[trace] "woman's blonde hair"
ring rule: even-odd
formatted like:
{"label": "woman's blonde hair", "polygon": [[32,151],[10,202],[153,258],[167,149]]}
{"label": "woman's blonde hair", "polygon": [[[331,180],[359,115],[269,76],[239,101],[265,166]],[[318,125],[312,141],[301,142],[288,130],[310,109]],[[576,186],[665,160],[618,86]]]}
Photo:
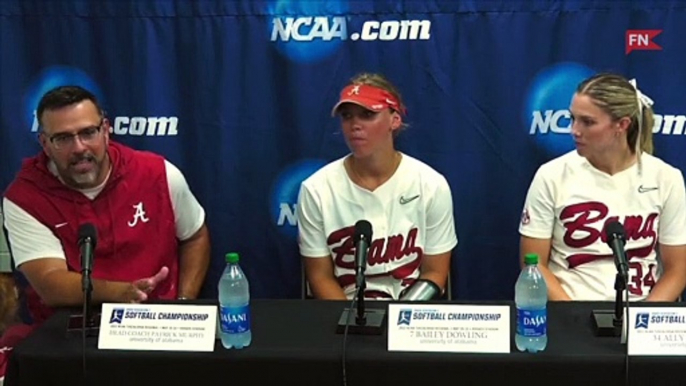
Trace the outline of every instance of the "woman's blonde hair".
{"label": "woman's blonde hair", "polygon": [[601,73],[588,78],[579,85],[576,91],[577,95],[588,95],[596,105],[616,120],[626,117],[630,118],[631,122],[627,131],[627,139],[629,148],[633,153],[637,150],[652,154],[654,149],[653,147],[652,132],[654,119],[652,107],[641,102],[637,89],[626,79],[619,75],[608,73]]}

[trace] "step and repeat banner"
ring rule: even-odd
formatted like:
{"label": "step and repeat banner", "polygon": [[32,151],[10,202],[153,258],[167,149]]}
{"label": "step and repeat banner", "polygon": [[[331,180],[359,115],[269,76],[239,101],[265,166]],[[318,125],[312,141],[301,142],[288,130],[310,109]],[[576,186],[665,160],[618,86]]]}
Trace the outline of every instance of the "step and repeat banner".
{"label": "step and repeat banner", "polygon": [[446,176],[452,190],[459,243],[452,260],[453,297],[459,299],[511,299],[518,270],[519,226],[523,201],[534,172],[542,163],[573,149],[568,108],[573,91],[581,80],[599,71],[612,71],[637,79],[640,89],[654,100],[656,155],[686,171],[686,97],[686,42],[686,3],[675,1],[632,2],[608,1],[218,1],[0,1],[0,190],[7,188],[24,158],[39,152],[35,108],[43,92],[62,84],[79,84],[92,90],[103,102],[116,141],[164,155],[184,172],[191,187],[207,211],[212,240],[212,263],[202,295],[214,297],[225,252],[240,252],[254,298],[300,297],[301,267],[296,240],[296,199],[301,181],[324,164],[348,153],[337,119],[329,116],[339,92],[348,80],[359,72],[381,72],[398,86],[408,108],[408,128],[397,139],[397,148],[422,160]]}

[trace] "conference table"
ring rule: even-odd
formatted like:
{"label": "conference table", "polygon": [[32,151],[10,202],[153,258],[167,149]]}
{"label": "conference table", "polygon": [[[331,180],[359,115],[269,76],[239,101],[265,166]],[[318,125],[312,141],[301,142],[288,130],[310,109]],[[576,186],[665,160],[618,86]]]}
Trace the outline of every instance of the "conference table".
{"label": "conference table", "polygon": [[[145,385],[344,385],[343,336],[335,332],[342,310],[350,304],[342,301],[290,300],[253,300],[251,307],[252,313],[253,338],[251,346],[241,350],[225,350],[218,339],[213,352],[174,352],[119,350],[98,350],[96,337],[86,338],[85,350],[80,336],[65,333],[69,312],[59,311],[16,347],[10,361],[5,386],[60,385]],[[582,302],[550,302],[548,312],[548,346],[544,352],[534,354],[517,352],[512,340],[511,353],[502,354],[400,352],[387,350],[387,335],[348,335],[345,350],[345,380],[347,385],[417,385],[440,384],[463,385],[604,385],[686,385],[686,357],[668,356],[625,356],[626,345],[621,344],[618,337],[595,337],[591,321],[591,312],[596,309],[613,309],[612,303]],[[510,305],[512,328],[514,332],[514,304],[510,302],[479,302],[479,304]],[[387,308],[387,302],[366,302],[368,308]],[[458,304],[477,304],[466,302],[451,302]],[[682,306],[678,303],[666,306]]]}

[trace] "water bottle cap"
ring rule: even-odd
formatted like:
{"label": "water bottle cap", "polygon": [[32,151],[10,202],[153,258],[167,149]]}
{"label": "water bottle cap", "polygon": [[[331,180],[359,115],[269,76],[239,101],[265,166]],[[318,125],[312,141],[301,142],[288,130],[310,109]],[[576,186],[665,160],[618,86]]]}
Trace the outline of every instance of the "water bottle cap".
{"label": "water bottle cap", "polygon": [[524,258],[525,264],[530,265],[537,264],[539,259],[537,254],[533,253],[529,253],[525,255],[525,260]]}
{"label": "water bottle cap", "polygon": [[237,263],[239,260],[239,254],[234,252],[230,252],[232,253],[227,253],[225,256],[225,261],[228,263]]}

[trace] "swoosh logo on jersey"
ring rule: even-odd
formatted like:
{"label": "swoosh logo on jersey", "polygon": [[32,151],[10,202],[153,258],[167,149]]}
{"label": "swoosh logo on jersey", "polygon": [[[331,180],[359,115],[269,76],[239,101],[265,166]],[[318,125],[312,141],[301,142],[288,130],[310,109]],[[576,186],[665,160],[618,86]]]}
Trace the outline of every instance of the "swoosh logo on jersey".
{"label": "swoosh logo on jersey", "polygon": [[67,222],[62,222],[64,223],[60,223],[55,225],[55,229],[57,229],[67,225],[69,223]]}
{"label": "swoosh logo on jersey", "polygon": [[403,196],[400,197],[399,201],[401,205],[404,205],[420,197],[420,195],[415,195],[415,196],[408,198],[407,199]]}
{"label": "swoosh logo on jersey", "polygon": [[658,190],[658,187],[645,187],[642,185],[641,184],[638,188],[638,192],[640,193],[644,193],[656,190]]}

